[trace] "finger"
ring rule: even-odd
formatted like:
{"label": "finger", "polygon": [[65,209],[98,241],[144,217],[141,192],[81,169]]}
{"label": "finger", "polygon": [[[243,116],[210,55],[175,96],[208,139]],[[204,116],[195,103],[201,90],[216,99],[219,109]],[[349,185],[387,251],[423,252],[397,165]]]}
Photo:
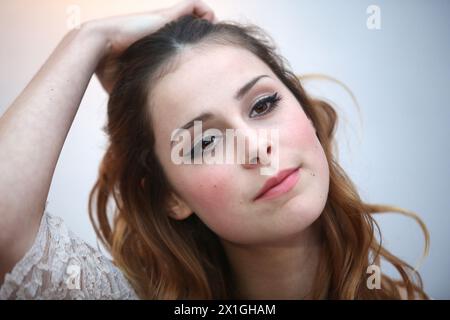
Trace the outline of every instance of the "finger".
{"label": "finger", "polygon": [[214,13],[213,11],[207,4],[200,0],[196,1],[194,3],[193,13],[198,16],[205,19],[212,21],[214,20]]}
{"label": "finger", "polygon": [[214,21],[215,17],[213,10],[205,3],[203,1],[199,0],[188,0],[178,4],[176,8],[177,10],[177,17],[184,15],[191,14],[195,15],[199,17],[210,21]]}

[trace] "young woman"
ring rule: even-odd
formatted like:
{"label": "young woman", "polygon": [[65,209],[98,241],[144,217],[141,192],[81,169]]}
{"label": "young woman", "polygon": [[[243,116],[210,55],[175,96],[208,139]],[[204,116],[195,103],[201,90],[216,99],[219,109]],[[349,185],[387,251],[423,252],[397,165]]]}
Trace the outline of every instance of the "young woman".
{"label": "young woman", "polygon": [[[364,203],[358,195],[357,190],[335,159],[333,145],[337,115],[329,103],[309,97],[299,78],[290,70],[269,37],[257,27],[215,21],[213,11],[200,1],[185,1],[168,9],[89,22],[66,36],[45,64],[0,120],[1,216],[0,255],[1,299],[25,298],[206,299],[347,299],[426,298],[418,272],[380,246],[372,213],[390,211],[409,212],[398,208]],[[111,253],[112,262],[71,233],[58,218],[45,211],[45,202],[58,156],[89,80],[95,72],[109,94],[108,119],[105,128],[109,141],[89,203],[90,215],[99,236]],[[193,134],[194,120],[202,121],[203,136],[180,142],[184,146],[181,158],[193,160],[205,157],[226,140],[225,129],[246,131],[244,163],[180,164],[174,161],[174,133],[183,128]],[[400,272],[398,281],[380,273],[379,285],[371,286],[368,270],[379,263],[383,258]],[[273,176],[261,175],[261,169],[276,161],[278,165]],[[263,128],[277,134],[262,138],[255,133]],[[215,135],[205,136],[208,129],[217,129]],[[114,201],[115,211],[108,210],[109,201]]]}

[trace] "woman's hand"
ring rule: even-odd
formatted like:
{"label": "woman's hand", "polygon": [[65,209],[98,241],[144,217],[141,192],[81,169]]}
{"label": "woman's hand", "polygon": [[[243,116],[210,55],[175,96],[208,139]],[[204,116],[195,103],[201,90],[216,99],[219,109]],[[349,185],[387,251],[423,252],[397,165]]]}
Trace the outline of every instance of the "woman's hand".
{"label": "woman's hand", "polygon": [[201,0],[185,0],[173,6],[153,11],[113,17],[90,21],[84,24],[100,32],[102,36],[106,37],[107,46],[105,54],[100,61],[96,68],[95,73],[103,87],[109,94],[116,80],[117,64],[117,59],[121,53],[133,43],[145,36],[157,30],[167,23],[183,15],[192,14],[205,19],[213,23],[218,22],[211,8]]}

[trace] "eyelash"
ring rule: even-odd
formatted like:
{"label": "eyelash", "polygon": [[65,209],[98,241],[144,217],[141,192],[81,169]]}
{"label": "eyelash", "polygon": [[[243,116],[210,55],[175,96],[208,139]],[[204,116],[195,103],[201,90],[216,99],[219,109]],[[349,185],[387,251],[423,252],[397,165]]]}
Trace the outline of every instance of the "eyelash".
{"label": "eyelash", "polygon": [[[282,98],[278,93],[279,92],[275,92],[273,95],[265,97],[256,102],[254,106],[252,108],[249,115],[250,118],[255,118],[250,116],[252,111],[256,109],[257,107],[262,106],[268,103],[271,105],[262,113],[256,116],[257,117],[258,117],[262,116],[271,112],[278,107],[279,100],[280,102]],[[201,141],[194,146],[191,150],[189,154],[191,158],[192,159],[193,159],[195,154],[194,150],[199,144],[203,144],[204,140],[202,139]],[[202,153],[204,152],[203,145],[202,146]],[[205,142],[210,142],[212,143],[214,141],[207,141]],[[216,138],[218,137],[214,136],[212,137]],[[211,140],[213,139],[208,139]]]}
{"label": "eyelash", "polygon": [[273,95],[263,98],[256,102],[251,111],[252,111],[257,107],[264,105],[267,103],[270,103],[268,110],[258,116],[264,115],[271,112],[277,107],[278,107],[278,102],[283,98],[277,93],[279,92],[275,92]]}

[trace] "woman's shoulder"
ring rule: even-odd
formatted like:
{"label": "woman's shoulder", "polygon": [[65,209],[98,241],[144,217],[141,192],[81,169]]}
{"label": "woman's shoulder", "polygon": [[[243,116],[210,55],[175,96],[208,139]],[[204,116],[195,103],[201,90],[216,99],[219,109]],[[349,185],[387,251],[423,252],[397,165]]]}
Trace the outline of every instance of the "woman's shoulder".
{"label": "woman's shoulder", "polygon": [[89,245],[71,231],[60,217],[54,216],[45,210],[42,218],[37,236],[32,246],[22,259],[15,265],[12,271],[5,276],[4,282],[0,289],[0,299],[134,299],[138,298],[121,271],[103,254]]}

